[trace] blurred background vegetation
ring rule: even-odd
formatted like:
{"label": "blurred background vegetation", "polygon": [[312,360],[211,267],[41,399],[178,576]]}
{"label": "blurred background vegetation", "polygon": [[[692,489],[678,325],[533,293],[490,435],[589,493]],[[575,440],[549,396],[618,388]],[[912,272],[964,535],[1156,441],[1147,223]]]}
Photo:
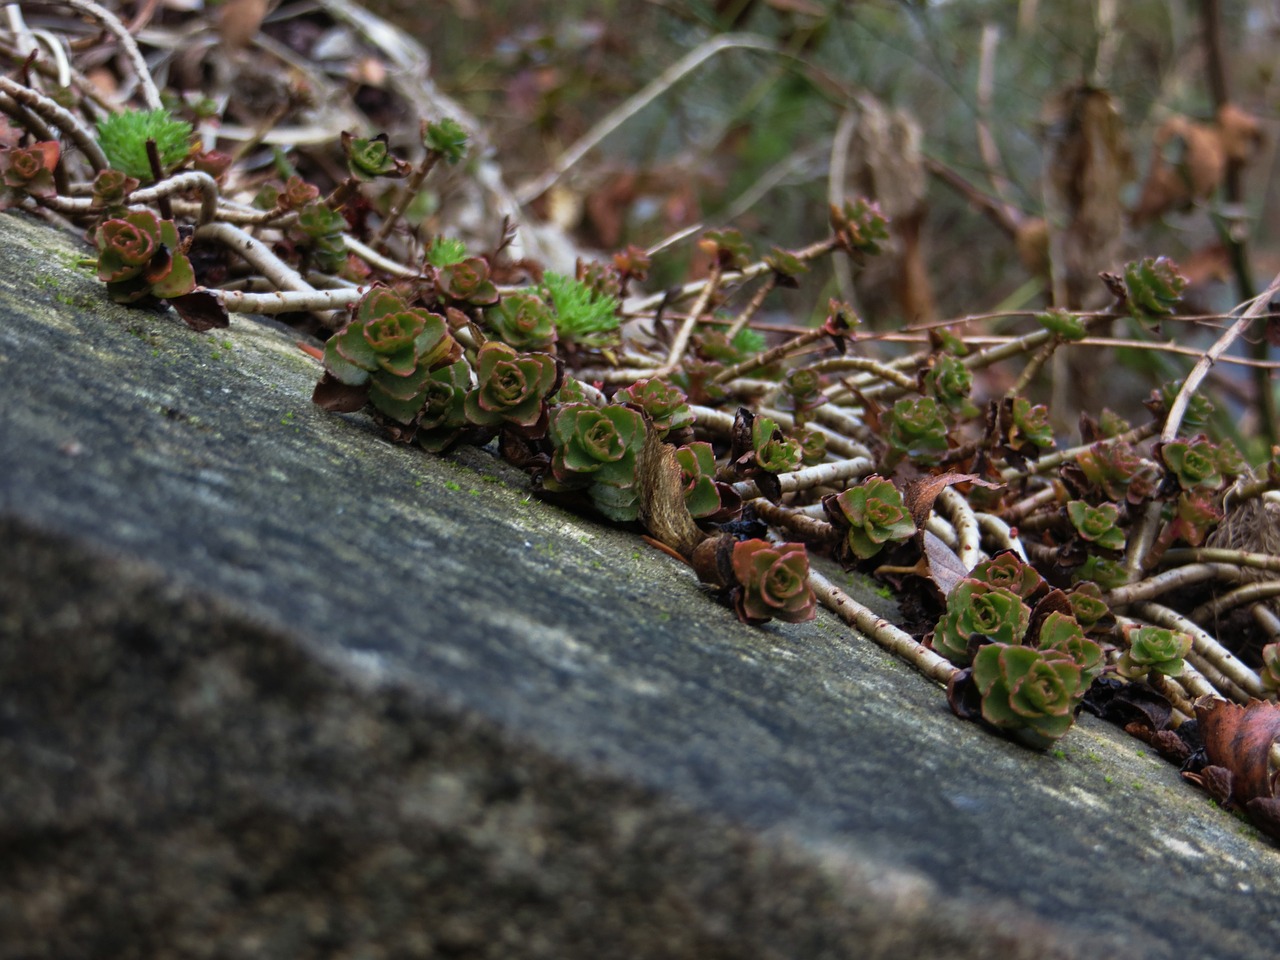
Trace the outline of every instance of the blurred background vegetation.
{"label": "blurred background vegetation", "polygon": [[[1280,269],[1275,192],[1278,4],[1261,0],[1125,0],[846,2],[827,0],[621,0],[548,4],[526,0],[463,0],[427,5],[404,0],[370,0],[370,6],[411,32],[431,50],[435,81],[486,123],[510,183],[531,184],[575,142],[683,57],[721,40],[723,47],[624,121],[534,201],[534,211],[571,229],[583,248],[610,252],[629,244],[651,246],[689,226],[737,227],[762,251],[805,244],[823,235],[831,196],[872,194],[897,223],[896,251],[849,278],[815,274],[779,322],[805,323],[834,295],[851,299],[876,330],[996,310],[1042,308],[1053,296],[1040,217],[1069,232],[1051,181],[1075,122],[1072,92],[1097,90],[1115,112],[1108,134],[1065,148],[1105,154],[1094,161],[1112,168],[1115,189],[1074,182],[1095,220],[1114,215],[1115,226],[1081,242],[1098,248],[1099,262],[1082,266],[1088,288],[1080,307],[1107,297],[1093,275],[1141,256],[1171,255],[1191,282],[1186,309],[1192,313],[1224,312],[1243,299],[1242,279],[1262,286]],[[1185,136],[1164,135],[1172,118],[1211,131],[1217,107],[1228,100],[1254,121],[1247,160],[1189,201],[1138,213],[1154,154],[1185,181],[1198,161]],[[657,284],[675,281],[698,269],[696,233],[658,258]],[[1247,375],[1217,381],[1256,424]],[[1160,376],[1177,374],[1179,362],[1139,354],[1121,359]],[[1215,66],[1206,30],[1219,25],[1223,66]],[[1181,342],[1208,344],[1214,331],[1179,330]]]}

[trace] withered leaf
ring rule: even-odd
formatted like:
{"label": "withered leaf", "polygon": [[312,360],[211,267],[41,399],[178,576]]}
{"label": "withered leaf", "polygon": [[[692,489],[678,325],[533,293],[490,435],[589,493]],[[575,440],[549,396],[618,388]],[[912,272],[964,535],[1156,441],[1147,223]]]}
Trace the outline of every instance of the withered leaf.
{"label": "withered leaf", "polygon": [[341,413],[358,411],[364,407],[368,396],[368,385],[350,386],[343,383],[326,371],[313,390],[312,402],[331,412]]}
{"label": "withered leaf", "polygon": [[934,534],[925,529],[922,539],[924,557],[928,570],[928,577],[945,597],[949,596],[959,582],[968,576],[968,570],[955,552],[950,549],[943,541]]}
{"label": "withered leaf", "polygon": [[212,291],[201,288],[184,295],[169,298],[168,301],[186,324],[198,332],[204,332],[212,329],[229,327],[229,316],[221,300]]}
{"label": "withered leaf", "polygon": [[906,485],[903,495],[904,502],[918,528],[923,529],[933,505],[941,491],[949,486],[966,482],[993,489],[999,489],[1003,484],[983,480],[976,474],[951,472],[935,476],[928,476],[912,481]]}
{"label": "withered leaf", "polygon": [[672,446],[663,442],[653,424],[646,421],[646,434],[644,444],[637,459],[636,482],[639,499],[639,514],[641,521],[652,536],[687,559],[692,555],[694,549],[706,536],[693,520],[685,501],[681,469]]}
{"label": "withered leaf", "polygon": [[1255,798],[1269,798],[1273,796],[1273,783],[1269,768],[1269,755],[1272,744],[1280,735],[1280,707],[1273,703],[1254,700],[1244,707],[1218,698],[1204,697],[1195,703],[1196,714],[1203,732],[1206,753],[1210,764],[1227,768],[1234,774],[1234,799],[1243,806]]}

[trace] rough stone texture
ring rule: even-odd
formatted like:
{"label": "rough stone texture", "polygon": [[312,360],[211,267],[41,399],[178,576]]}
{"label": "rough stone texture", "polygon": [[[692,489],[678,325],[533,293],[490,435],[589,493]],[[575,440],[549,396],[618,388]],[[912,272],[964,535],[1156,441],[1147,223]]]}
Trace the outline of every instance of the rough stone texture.
{"label": "rough stone texture", "polygon": [[7,215],[0,222],[0,802],[0,960],[41,957],[952,958],[1272,956],[1280,927],[1280,854],[1122,734],[1085,717],[1056,755],[1031,753],[950,717],[940,690],[824,614],[812,624],[748,629],[703,596],[691,573],[635,538],[527,498],[520,476],[478,450],[441,460],[383,442],[362,418],[325,415],[307,401],[317,369],[279,328],[237,319],[230,330],[197,336],[166,315],[112,308],[68,241]]}

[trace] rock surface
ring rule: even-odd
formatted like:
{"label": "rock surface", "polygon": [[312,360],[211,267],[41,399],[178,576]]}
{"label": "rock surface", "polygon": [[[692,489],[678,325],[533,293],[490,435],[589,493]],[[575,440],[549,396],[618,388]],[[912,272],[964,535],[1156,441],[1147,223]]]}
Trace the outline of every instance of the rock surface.
{"label": "rock surface", "polygon": [[0,834],[0,960],[43,957],[968,958],[1271,956],[1280,933],[1280,854],[1120,733],[1085,716],[1056,755],[1031,753],[950,717],[942,691],[823,613],[814,623],[747,629],[704,596],[691,573],[636,538],[529,499],[521,477],[479,450],[443,460],[385,443],[361,416],[329,416],[308,403],[317,368],[280,328],[236,318],[230,330],[197,336],[168,315],[111,306],[72,242],[10,215],[0,218]]}

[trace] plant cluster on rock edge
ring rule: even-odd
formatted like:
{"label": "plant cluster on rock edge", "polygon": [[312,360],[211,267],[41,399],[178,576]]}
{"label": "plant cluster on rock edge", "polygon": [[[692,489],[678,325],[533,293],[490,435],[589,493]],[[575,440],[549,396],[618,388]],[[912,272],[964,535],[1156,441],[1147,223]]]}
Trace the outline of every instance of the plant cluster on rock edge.
{"label": "plant cluster on rock edge", "polygon": [[[304,179],[281,153],[270,171],[239,170],[228,156],[198,148],[191,124],[209,120],[210,103],[163,97],[140,72],[142,106],[89,123],[29,82],[3,81],[12,126],[0,138],[6,205],[76,222],[96,248],[95,270],[113,300],[141,306],[169,302],[194,329],[227,325],[229,312],[290,313],[325,342],[308,350],[323,367],[312,399],[331,412],[366,412],[395,440],[439,455],[461,444],[483,445],[528,474],[533,491],[633,528],[690,564],[701,582],[747,624],[804,622],[821,602],[947,687],[952,711],[1040,749],[1065,737],[1081,709],[1114,716],[1274,837],[1280,834],[1265,752],[1279,731],[1280,643],[1266,642],[1248,664],[1223,647],[1211,629],[1225,609],[1274,596],[1274,581],[1260,580],[1189,608],[1178,596],[1231,570],[1280,570],[1274,555],[1239,547],[1228,517],[1280,489],[1280,460],[1248,465],[1234,445],[1208,431],[1209,403],[1197,390],[1211,361],[1263,314],[1280,281],[1244,308],[1193,370],[1150,396],[1147,419],[1131,425],[1109,411],[1081,415],[1078,442],[1062,442],[1032,387],[1045,362],[1126,318],[1150,325],[1176,312],[1186,280],[1167,257],[1137,258],[1100,278],[1110,302],[1100,309],[1031,312],[1029,329],[993,347],[969,344],[961,324],[933,327],[919,352],[886,354],[849,304],[832,299],[810,327],[761,335],[756,314],[823,261],[841,259],[858,269],[890,243],[890,222],[873,200],[855,196],[834,204],[811,245],[759,255],[736,230],[702,232],[705,272],[662,294],[643,292],[652,257],[634,246],[561,275],[510,253],[515,224],[495,222],[493,247],[477,252],[452,236],[421,237],[406,226],[436,166],[461,164],[468,141],[461,124],[443,116],[422,121],[413,144],[344,132],[323,188]],[[818,570],[818,557],[890,584],[914,612],[901,629],[876,620]],[[978,380],[996,366],[1010,370],[1005,379]],[[103,24],[127,48],[134,40]]]}

